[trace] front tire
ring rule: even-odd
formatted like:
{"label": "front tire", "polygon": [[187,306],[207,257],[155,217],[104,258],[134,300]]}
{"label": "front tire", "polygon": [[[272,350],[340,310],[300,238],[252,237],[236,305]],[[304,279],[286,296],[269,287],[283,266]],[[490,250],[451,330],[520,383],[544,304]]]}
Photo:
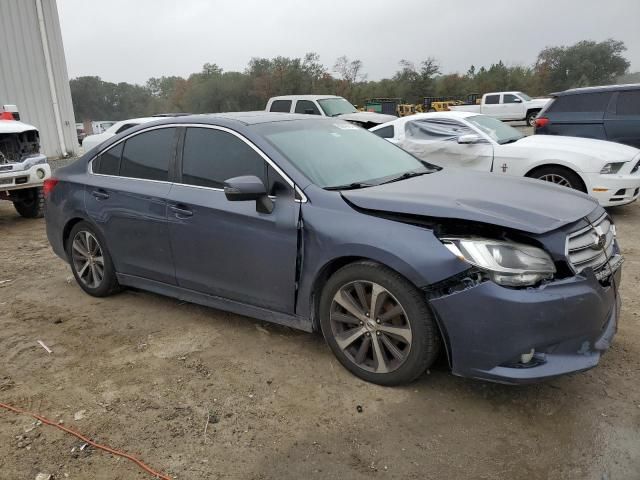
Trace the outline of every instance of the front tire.
{"label": "front tire", "polygon": [[13,204],[17,212],[24,218],[42,218],[44,215],[44,193],[42,187],[35,187],[17,191],[12,194]]}
{"label": "front tire", "polygon": [[528,177],[540,180],[545,181],[577,190],[586,193],[586,188],[584,183],[578,174],[568,168],[556,166],[540,167],[526,175]]}
{"label": "front tire", "polygon": [[102,237],[92,225],[82,220],[74,226],[69,235],[66,248],[67,254],[74,277],[81,288],[90,295],[97,297],[109,296],[119,290],[119,286],[113,264],[105,243]]}
{"label": "front tire", "polygon": [[436,324],[422,292],[395,271],[368,260],[347,265],[334,273],[325,286],[321,296],[319,313],[322,331],[328,344],[341,364],[359,378],[377,384],[389,386],[411,382],[423,373],[435,360],[439,354],[440,339]]}

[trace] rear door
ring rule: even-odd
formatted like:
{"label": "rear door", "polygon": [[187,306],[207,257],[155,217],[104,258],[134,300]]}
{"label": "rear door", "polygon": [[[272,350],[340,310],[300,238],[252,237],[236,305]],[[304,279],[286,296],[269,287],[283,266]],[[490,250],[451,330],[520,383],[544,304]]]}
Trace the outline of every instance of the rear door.
{"label": "rear door", "polygon": [[[177,183],[172,188],[169,199],[169,229],[175,261],[178,284],[184,288],[286,313],[294,313],[296,260],[297,256],[297,227],[299,204],[295,201],[293,189],[267,160],[261,152],[243,137],[235,132],[221,127],[188,127],[186,131],[178,162],[180,171]],[[223,190],[224,180],[241,175],[254,175],[262,179],[268,187],[275,205],[271,213],[257,212],[255,201],[228,201]]]}
{"label": "rear door", "polygon": [[496,118],[501,118],[502,113],[501,94],[489,94],[484,96],[484,100],[481,106],[481,113],[492,116]]}
{"label": "rear door", "polygon": [[175,276],[167,223],[167,197],[171,187],[169,180],[169,168],[175,156],[177,129],[172,127],[164,127],[141,132],[110,148],[92,161],[88,178],[85,197],[87,213],[104,235],[117,272],[175,285]]}
{"label": "rear door", "polygon": [[616,92],[608,110],[605,116],[605,128],[608,140],[625,144],[638,148],[640,148],[640,89],[636,89]]}

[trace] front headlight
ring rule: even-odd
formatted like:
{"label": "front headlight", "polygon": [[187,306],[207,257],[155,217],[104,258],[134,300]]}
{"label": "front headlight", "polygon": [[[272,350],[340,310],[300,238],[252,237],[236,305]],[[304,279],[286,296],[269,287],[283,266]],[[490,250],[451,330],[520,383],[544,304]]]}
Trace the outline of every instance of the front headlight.
{"label": "front headlight", "polygon": [[524,244],[507,241],[501,241],[475,237],[471,238],[445,238],[440,240],[456,256],[485,271],[495,283],[506,286],[517,287],[534,285],[543,280],[552,278],[556,271],[554,263],[548,253],[539,248]]}
{"label": "front headlight", "polygon": [[614,163],[609,163],[604,166],[599,173],[604,174],[614,174],[618,172],[626,162],[612,162]]}
{"label": "front headlight", "polygon": [[23,166],[24,170],[27,170],[36,165],[45,164],[47,163],[47,159],[45,156],[37,155],[38,156],[30,157],[26,158],[23,162]]}

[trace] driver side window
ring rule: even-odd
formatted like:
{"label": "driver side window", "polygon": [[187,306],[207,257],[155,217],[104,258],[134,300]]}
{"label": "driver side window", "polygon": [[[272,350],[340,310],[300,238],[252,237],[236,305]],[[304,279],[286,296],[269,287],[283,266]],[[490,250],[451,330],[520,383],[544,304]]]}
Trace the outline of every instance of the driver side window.
{"label": "driver side window", "polygon": [[405,137],[410,140],[435,141],[456,141],[459,136],[476,133],[471,128],[461,123],[454,120],[444,119],[429,119],[425,120],[419,120],[408,122],[405,127]]}

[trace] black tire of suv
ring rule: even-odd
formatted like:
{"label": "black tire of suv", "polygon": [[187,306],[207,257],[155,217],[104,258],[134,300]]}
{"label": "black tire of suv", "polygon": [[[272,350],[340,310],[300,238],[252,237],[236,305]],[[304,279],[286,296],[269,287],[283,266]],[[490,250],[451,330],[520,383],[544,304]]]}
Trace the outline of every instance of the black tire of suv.
{"label": "black tire of suv", "polygon": [[[414,381],[430,367],[439,355],[441,342],[439,331],[423,293],[400,274],[380,264],[370,261],[361,261],[342,267],[331,276],[322,291],[319,308],[319,316],[322,331],[326,341],[336,357],[344,367],[356,376],[366,381],[385,386],[405,384]],[[338,346],[331,328],[330,314],[334,295],[344,286],[354,281],[376,282],[394,296],[407,314],[407,321],[411,328],[412,340],[407,358],[397,369],[388,373],[377,373],[368,371],[355,364]]]}
{"label": "black tire of suv", "polygon": [[554,175],[562,177],[569,183],[568,187],[582,192],[587,193],[585,184],[577,173],[568,168],[559,166],[549,166],[545,167],[543,166],[528,173],[526,176],[544,181],[548,181],[543,177]]}
{"label": "black tire of suv", "polygon": [[44,203],[45,205],[44,195],[42,187],[36,187],[32,188],[16,191],[14,195],[13,204],[17,212],[24,218],[42,218],[44,215]]}
{"label": "black tire of suv", "polygon": [[540,110],[533,110],[528,112],[526,118],[526,122],[528,126],[533,127],[535,126],[535,120],[540,112]]}
{"label": "black tire of suv", "polygon": [[[74,225],[69,235],[66,246],[67,257],[74,277],[79,286],[88,294],[95,297],[106,297],[118,292],[121,288],[118,283],[111,256],[107,248],[105,240],[99,232],[89,223],[85,221],[81,221]],[[73,241],[77,234],[83,231],[87,231],[97,240],[101,250],[104,261],[104,273],[102,282],[98,287],[94,288],[88,286],[81,280],[72,260],[72,247]]]}

